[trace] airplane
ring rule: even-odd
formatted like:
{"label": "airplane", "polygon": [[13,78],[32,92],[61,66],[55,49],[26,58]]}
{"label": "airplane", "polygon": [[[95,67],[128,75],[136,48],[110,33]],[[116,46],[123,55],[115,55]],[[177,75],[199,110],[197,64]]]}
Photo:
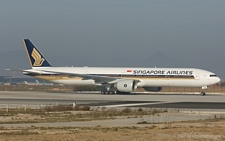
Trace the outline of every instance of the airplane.
{"label": "airplane", "polygon": [[53,83],[49,83],[43,82],[42,83],[37,80],[36,79],[36,83],[42,85],[55,85]]}
{"label": "airplane", "polygon": [[217,83],[221,80],[217,75],[212,72],[200,69],[194,68],[145,68],[123,67],[65,67],[55,67],[51,66],[47,60],[39,51],[31,41],[30,39],[23,39],[24,44],[28,57],[32,69],[22,70],[16,70],[21,71],[25,74],[33,77],[54,83],[58,83],[66,85],[93,85],[102,87],[101,93],[104,94],[117,93],[115,94],[127,93],[131,93],[135,91],[138,87],[142,87],[147,91],[157,92],[162,90],[162,87],[201,87],[202,89],[201,95],[203,96],[206,94],[204,89],[207,89],[209,85],[212,85]]}
{"label": "airplane", "polygon": [[37,80],[36,83],[29,82],[25,81],[23,81],[22,84],[27,85],[41,85],[43,84],[37,83]]}

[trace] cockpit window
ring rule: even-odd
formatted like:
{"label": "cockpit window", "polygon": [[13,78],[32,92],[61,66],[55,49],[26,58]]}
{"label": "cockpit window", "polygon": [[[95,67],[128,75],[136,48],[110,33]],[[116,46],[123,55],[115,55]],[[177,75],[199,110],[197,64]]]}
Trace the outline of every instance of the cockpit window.
{"label": "cockpit window", "polygon": [[210,77],[217,77],[217,75],[213,74],[211,74]]}

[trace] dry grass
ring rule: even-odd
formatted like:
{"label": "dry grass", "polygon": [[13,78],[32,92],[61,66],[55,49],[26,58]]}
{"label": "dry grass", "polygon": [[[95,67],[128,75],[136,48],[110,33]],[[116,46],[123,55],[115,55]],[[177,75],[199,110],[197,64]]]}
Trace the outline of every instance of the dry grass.
{"label": "dry grass", "polygon": [[51,105],[43,107],[40,109],[32,109],[28,107],[24,111],[24,107],[20,108],[10,109],[7,113],[5,109],[0,109],[0,124],[6,124],[27,123],[35,123],[58,122],[62,122],[83,121],[99,120],[110,119],[114,119],[114,118],[119,116],[136,117],[140,116],[141,117],[144,115],[152,115],[160,113],[167,112],[167,109],[151,109],[153,108],[145,109],[140,108],[138,109],[133,109],[129,108],[119,109],[112,108],[108,109],[103,107],[104,108],[100,108],[91,110],[89,106],[88,105],[82,106],[77,105],[79,106],[72,107],[72,105]]}
{"label": "dry grass", "polygon": [[[0,126],[0,140],[7,141],[15,141],[19,140],[28,141],[32,140],[45,141],[59,141],[64,140],[68,141],[72,140],[83,141],[122,141],[126,140],[133,141],[164,140],[185,140],[189,141],[196,140],[202,141],[209,140],[225,140],[225,120],[217,117],[210,120],[193,121],[179,122],[175,122],[164,124],[150,124],[146,121],[142,121],[134,126],[123,126],[123,125],[116,127],[104,127],[100,125],[93,127],[37,127],[32,125],[28,127],[6,127]],[[128,118],[131,116],[136,117],[134,116],[150,115],[162,113],[167,111],[167,109],[144,109],[140,108],[136,109],[126,108],[120,110],[112,108],[109,109],[105,108],[92,109],[88,106],[78,106],[71,109],[66,105],[59,105],[57,106],[47,106],[40,109],[29,109],[28,107],[26,112],[21,108],[11,110],[7,114],[4,109],[0,109],[1,119],[1,123],[22,123],[26,121],[29,123],[36,122],[42,123],[43,122],[70,121],[87,120],[91,120],[106,119],[115,118],[119,116],[125,116]]]}
{"label": "dry grass", "polygon": [[[204,124],[200,124],[197,126],[190,126],[187,124],[178,124],[173,127],[162,128],[159,126],[148,126],[138,127],[134,126],[128,127],[103,127],[99,126],[95,127],[38,127],[33,126],[24,128],[5,128],[1,127],[0,130],[1,130],[0,137],[3,140],[11,140],[9,141],[18,140],[29,141],[29,140],[52,141],[52,140],[59,141],[63,140],[92,141],[122,141],[126,140],[133,141],[138,141],[161,140],[185,140],[189,141],[196,140],[200,141],[211,140],[225,140],[225,128],[221,125],[224,125],[225,123],[224,121],[220,121],[220,126],[217,124],[214,125],[214,127],[208,127]],[[215,123],[210,123],[213,124]]]}

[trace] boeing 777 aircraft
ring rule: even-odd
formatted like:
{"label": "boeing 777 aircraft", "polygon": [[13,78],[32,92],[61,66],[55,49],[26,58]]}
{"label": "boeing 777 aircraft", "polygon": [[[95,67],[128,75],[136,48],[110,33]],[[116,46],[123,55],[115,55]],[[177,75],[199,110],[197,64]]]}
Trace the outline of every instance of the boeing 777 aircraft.
{"label": "boeing 777 aircraft", "polygon": [[108,67],[52,67],[45,57],[42,55],[29,39],[24,39],[24,44],[28,57],[32,69],[25,70],[21,70],[24,74],[55,83],[59,83],[67,85],[91,85],[102,86],[102,93],[128,93],[133,92],[138,88],[136,87],[141,87],[148,91],[160,91],[164,86],[175,87],[201,87],[202,89],[201,95],[205,95],[205,90],[208,86],[219,82],[220,78],[213,73],[205,70],[193,68],[134,68],[126,67],[128,68]]}

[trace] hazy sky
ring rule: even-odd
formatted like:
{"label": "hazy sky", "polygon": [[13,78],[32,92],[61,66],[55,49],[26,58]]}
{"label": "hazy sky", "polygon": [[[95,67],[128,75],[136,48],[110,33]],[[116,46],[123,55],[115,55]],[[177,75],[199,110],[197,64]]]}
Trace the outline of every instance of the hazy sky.
{"label": "hazy sky", "polygon": [[[40,0],[36,1],[28,0],[1,0],[0,9],[0,53],[17,50],[24,50],[22,39],[27,38],[32,40],[45,56],[49,56],[51,61],[51,56],[60,56],[62,57],[69,56],[74,59],[74,66],[81,60],[86,60],[86,64],[93,66],[104,66],[117,65],[118,59],[113,64],[111,59],[118,58],[133,62],[135,67],[135,60],[147,58],[157,53],[161,53],[175,60],[188,64],[187,67],[193,67],[210,70],[225,78],[225,62],[225,0],[190,0],[186,1],[172,0],[161,1],[157,0],[88,0]],[[65,62],[65,66],[73,63],[71,61]],[[53,63],[57,65],[57,58]],[[149,64],[150,67],[157,64]],[[169,64],[164,65],[169,67]],[[103,62],[98,60],[104,60]]]}

